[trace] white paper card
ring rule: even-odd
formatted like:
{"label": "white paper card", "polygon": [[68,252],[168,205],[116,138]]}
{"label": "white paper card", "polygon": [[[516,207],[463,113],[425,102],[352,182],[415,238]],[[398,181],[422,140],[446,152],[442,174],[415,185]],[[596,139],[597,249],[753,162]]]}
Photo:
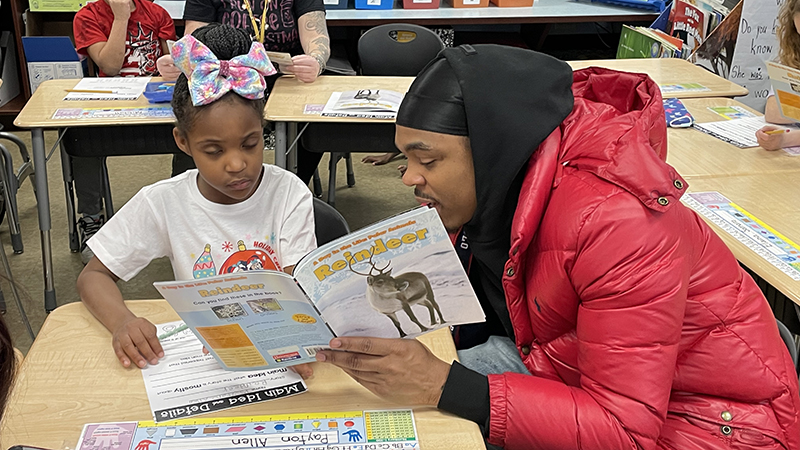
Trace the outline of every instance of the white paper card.
{"label": "white paper card", "polygon": [[69,92],[63,100],[136,100],[144,91],[148,83],[151,81],[151,77],[91,77],[81,79],[71,91],[84,91],[82,92]]}
{"label": "white paper card", "polygon": [[[213,356],[202,354],[202,344],[192,332],[188,329],[161,341],[165,355],[157,365],[149,365],[141,371],[155,421],[160,422],[190,417],[196,415],[298,394],[306,391],[306,385],[297,373],[288,368],[254,371],[227,371],[221,368]],[[162,335],[184,324],[180,321],[157,325],[157,334]]]}
{"label": "white paper card", "polygon": [[[695,123],[694,127],[699,130],[716,137],[738,147],[742,148],[759,147],[755,133],[767,124],[763,116],[755,117],[703,123]],[[777,128],[786,129],[797,129],[792,127],[780,126],[776,126]]]}

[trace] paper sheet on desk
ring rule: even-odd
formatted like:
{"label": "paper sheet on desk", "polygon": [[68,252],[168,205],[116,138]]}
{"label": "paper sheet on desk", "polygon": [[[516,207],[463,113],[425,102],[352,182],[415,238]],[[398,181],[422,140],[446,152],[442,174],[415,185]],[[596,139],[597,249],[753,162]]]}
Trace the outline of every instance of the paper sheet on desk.
{"label": "paper sheet on desk", "polygon": [[[695,123],[694,128],[711,135],[738,147],[743,148],[758,147],[759,145],[755,135],[756,131],[767,125],[763,116],[753,117],[702,123]],[[798,128],[793,126],[773,125],[777,128],[790,130]]]}
{"label": "paper sheet on desk", "polygon": [[[259,371],[227,371],[221,368],[212,355],[202,354],[202,344],[189,329],[161,341],[166,355],[154,366],[149,366],[141,371],[155,421],[160,422],[177,419],[298,394],[306,391],[306,385],[298,374],[288,368]],[[180,321],[157,325],[159,336],[184,324]]]}
{"label": "paper sheet on desk", "polygon": [[361,89],[352,91],[340,92],[333,92],[322,111],[321,116],[326,117],[337,117],[379,119],[395,119],[404,94],[388,90],[378,89]]}
{"label": "paper sheet on desk", "polygon": [[84,78],[71,89],[77,91],[97,91],[95,92],[69,92],[63,100],[135,100],[142,95],[151,77],[97,77],[95,78]]}

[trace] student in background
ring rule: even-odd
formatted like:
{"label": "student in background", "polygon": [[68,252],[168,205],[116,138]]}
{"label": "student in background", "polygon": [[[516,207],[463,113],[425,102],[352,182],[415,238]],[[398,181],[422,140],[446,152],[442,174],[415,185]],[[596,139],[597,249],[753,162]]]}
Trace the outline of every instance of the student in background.
{"label": "student in background", "polygon": [[[243,29],[257,40],[262,42],[266,50],[291,53],[293,65],[278,67],[279,72],[296,75],[299,80],[305,83],[311,83],[323,72],[330,55],[330,43],[325,18],[325,8],[322,0],[187,0],[184,11],[186,26],[184,35],[189,35],[197,28],[212,22],[217,22]],[[323,154],[309,152],[298,142],[298,168],[297,175],[307,184],[313,175]],[[177,77],[178,73],[168,55],[158,60],[159,68],[165,77]],[[277,76],[267,79],[270,90]],[[262,17],[266,18],[262,35]],[[265,4],[268,9],[264,15]]]}
{"label": "student in background", "polygon": [[[800,0],[788,0],[781,9],[778,16],[779,28],[778,32],[779,40],[779,63],[800,70]],[[755,133],[760,146],[767,150],[776,150],[786,147],[800,146],[800,130],[794,130],[787,132],[778,132],[782,128],[767,125]],[[773,92],[767,99],[765,114],[765,120],[770,123],[777,124],[789,124],[795,122],[782,116]]]}
{"label": "student in background", "polygon": [[[99,76],[158,76],[156,64],[158,58],[169,51],[166,41],[176,39],[174,24],[167,11],[149,0],[103,0],[85,4],[76,14],[73,22],[75,41],[78,52],[89,56],[99,69]],[[72,157],[72,166],[78,203],[78,213],[82,215],[78,222],[81,236],[81,255],[84,265],[92,258],[91,250],[85,245],[88,240],[104,224],[104,218],[101,214],[102,204],[101,195],[103,182],[101,174],[102,159],[97,157]],[[119,133],[136,133],[135,128],[119,127]]]}
{"label": "student in background", "polygon": [[292,174],[273,165],[263,164],[263,112],[265,100],[266,77],[275,73],[261,43],[253,43],[245,31],[212,23],[183,38],[173,46],[172,54],[182,73],[175,85],[172,105],[176,118],[174,137],[180,149],[193,158],[198,168],[143,188],[87,243],[95,255],[78,278],[78,290],[84,304],[112,333],[115,352],[123,366],[156,364],[163,353],[154,325],[145,319],[137,317],[126,307],[116,283],[120,279],[128,281],[155,258],[169,256],[176,280],[188,280],[245,270],[268,269],[290,271],[297,261],[316,246],[311,192]]}

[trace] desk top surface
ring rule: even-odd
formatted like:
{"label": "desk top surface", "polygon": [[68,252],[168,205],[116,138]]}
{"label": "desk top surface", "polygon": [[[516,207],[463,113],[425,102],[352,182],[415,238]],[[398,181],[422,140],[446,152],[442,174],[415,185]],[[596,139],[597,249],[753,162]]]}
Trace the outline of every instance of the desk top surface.
{"label": "desk top surface", "polygon": [[[59,307],[49,315],[21,368],[7,410],[0,434],[0,448],[6,449],[13,445],[22,444],[58,449],[74,446],[85,423],[115,421],[151,420],[152,416],[142,378],[139,369],[125,369],[118,362],[112,350],[110,335],[80,302]],[[223,417],[288,413],[397,408],[404,406],[389,403],[370,393],[337,368],[329,365],[314,363],[315,376],[307,382],[309,391],[301,395],[209,414],[203,417]],[[483,440],[475,423],[443,413],[432,407],[414,407],[421,448],[429,449],[484,449]],[[180,319],[165,300],[128,301],[128,306],[136,315],[146,317],[157,324]],[[425,335],[420,338],[436,355],[451,362],[457,354],[447,328]]]}
{"label": "desk top surface", "polygon": [[[55,128],[81,126],[117,125],[126,124],[132,125],[145,124],[173,123],[174,119],[170,117],[158,118],[149,117],[145,118],[127,117],[96,119],[52,119],[55,112],[61,108],[119,108],[164,106],[169,104],[151,104],[142,94],[137,100],[97,100],[67,101],[63,98],[68,94],[65,90],[74,88],[81,79],[58,79],[44,82],[38,87],[14,121],[15,125],[22,128]],[[153,77],[152,81],[158,81],[162,78]]]}
{"label": "desk top surface", "polygon": [[[767,151],[759,147],[749,148],[739,148],[693,128],[668,128],[669,147],[667,161],[684,177],[690,181],[699,178],[791,172],[800,172],[800,158],[791,156],[783,151]],[[757,114],[761,114],[734,100],[725,98],[707,98],[703,99],[682,99],[683,103],[694,117],[696,122],[707,122],[725,119],[707,108],[711,106],[724,106],[737,105]]]}
{"label": "desk top surface", "polygon": [[293,77],[282,77],[277,80],[267,102],[265,116],[267,120],[284,121],[317,122],[380,122],[394,123],[394,120],[361,119],[345,118],[322,117],[318,115],[302,114],[306,105],[325,105],[333,92],[338,92],[361,89],[383,89],[395,91],[405,94],[415,77],[326,76],[322,76],[312,83],[306,84]]}
{"label": "desk top surface", "polygon": [[575,70],[593,66],[603,67],[611,69],[629,72],[646,73],[659,85],[688,83],[698,83],[710,89],[710,91],[703,91],[665,94],[664,97],[692,98],[721,97],[729,97],[742,96],[748,93],[747,89],[710,72],[685,60],[678,58],[653,58],[651,59],[621,59],[570,61],[568,63]]}
{"label": "desk top surface", "polygon": [[[305,104],[325,104],[332,92],[365,88],[378,88],[406,92],[414,77],[358,77],[324,76],[312,83],[305,84],[292,77],[283,77],[278,80],[268,100],[265,116],[268,120],[316,122],[357,121],[370,121],[370,119],[324,118],[318,115],[303,114]],[[121,124],[147,124],[172,123],[173,119],[167,117],[159,118],[120,117],[97,119],[53,119],[54,113],[60,108],[98,108],[153,107],[144,97],[131,101],[65,101],[66,90],[74,87],[78,80],[69,79],[65,80],[51,80],[41,84],[13,123],[21,128],[52,128],[76,126],[95,126]],[[698,97],[721,97],[743,95],[747,93],[746,89],[713,74],[684,60],[672,58],[668,59],[642,59],[574,61],[568,63],[575,69],[593,66],[598,66],[621,70],[648,73],[658,84],[697,82],[712,90],[705,92],[690,92],[679,95],[683,98]]]}
{"label": "desk top surface", "polygon": [[[800,243],[800,181],[800,172],[785,172],[776,174],[757,174],[696,179],[689,181],[688,192],[700,192],[717,191],[795,243]],[[729,234],[712,223],[711,225],[732,251],[738,260],[796,303],[800,304],[800,281],[795,281]]]}

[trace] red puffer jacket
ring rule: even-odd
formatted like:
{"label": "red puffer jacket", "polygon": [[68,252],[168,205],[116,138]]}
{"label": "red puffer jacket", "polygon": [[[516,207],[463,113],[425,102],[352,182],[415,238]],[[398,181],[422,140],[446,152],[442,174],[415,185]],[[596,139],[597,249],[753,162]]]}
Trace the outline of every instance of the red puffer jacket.
{"label": "red puffer jacket", "polygon": [[510,254],[503,282],[520,355],[534,377],[510,373],[489,376],[491,404],[489,442],[509,450],[526,449],[800,449],[800,400],[797,377],[765,298],[719,237],[691,210],[678,201],[688,185],[666,162],[666,130],[659,87],[644,75],[592,68],[574,72],[575,109],[531,157],[514,219]]}

